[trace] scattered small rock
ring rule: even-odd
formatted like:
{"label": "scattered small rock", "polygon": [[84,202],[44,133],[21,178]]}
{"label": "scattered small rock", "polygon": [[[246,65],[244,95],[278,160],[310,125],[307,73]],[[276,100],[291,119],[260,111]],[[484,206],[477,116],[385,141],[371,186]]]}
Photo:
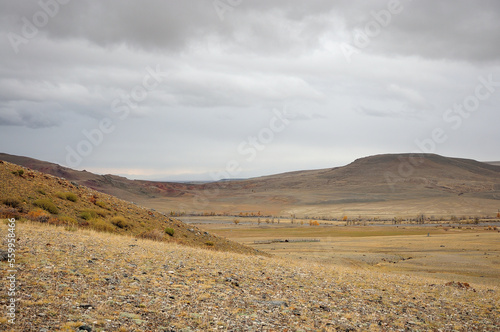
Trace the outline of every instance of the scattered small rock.
{"label": "scattered small rock", "polygon": [[228,277],[226,277],[225,281],[228,282],[237,287],[239,287],[239,282],[235,279]]}
{"label": "scattered small rock", "polygon": [[92,330],[92,328],[91,327],[86,325],[83,325],[79,327],[78,330],[79,331],[87,331],[91,332]]}
{"label": "scattered small rock", "polygon": [[281,301],[275,300],[273,301],[256,301],[254,302],[258,303],[274,307],[288,307],[288,305],[285,301]]}
{"label": "scattered small rock", "polygon": [[84,309],[91,309],[94,307],[90,304],[81,304],[77,306]]}
{"label": "scattered small rock", "polygon": [[0,261],[7,261],[8,259],[8,251],[4,250],[0,250]]}
{"label": "scattered small rock", "polygon": [[318,307],[324,311],[329,312],[331,311],[329,307],[325,305],[321,305]]}
{"label": "scattered small rock", "polygon": [[120,282],[120,280],[118,278],[114,277],[112,278],[105,278],[105,281],[109,284],[119,284]]}
{"label": "scattered small rock", "polygon": [[131,319],[140,319],[141,317],[140,315],[126,312],[122,312],[121,311],[120,316],[123,317]]}

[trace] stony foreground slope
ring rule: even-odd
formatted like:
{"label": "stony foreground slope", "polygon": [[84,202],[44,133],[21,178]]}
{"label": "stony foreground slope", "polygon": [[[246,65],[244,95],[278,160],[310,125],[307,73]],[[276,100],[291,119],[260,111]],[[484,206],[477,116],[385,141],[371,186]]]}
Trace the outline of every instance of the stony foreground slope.
{"label": "stony foreground slope", "polygon": [[[17,289],[18,309],[15,326],[9,325],[6,318],[0,318],[0,330],[13,331],[74,331],[80,327],[97,331],[333,331],[494,331],[500,330],[499,289],[453,282],[447,284],[441,281],[403,276],[386,275],[368,271],[302,263],[272,258],[211,251],[111,234],[82,230],[70,232],[61,227],[27,223],[17,225]],[[1,262],[1,290],[6,288],[7,263]],[[2,248],[6,246],[7,226],[2,222],[0,229]],[[3,308],[9,299],[3,290],[0,299]]]}

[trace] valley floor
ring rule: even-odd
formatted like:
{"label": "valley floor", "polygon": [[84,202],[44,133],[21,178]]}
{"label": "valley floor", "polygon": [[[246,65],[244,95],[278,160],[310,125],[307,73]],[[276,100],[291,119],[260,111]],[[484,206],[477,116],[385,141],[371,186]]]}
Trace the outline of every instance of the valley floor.
{"label": "valley floor", "polygon": [[[463,282],[500,287],[500,225],[496,222],[489,222],[482,225],[460,224],[427,224],[423,225],[407,224],[398,225],[384,224],[361,226],[346,226],[339,223],[324,223],[319,226],[309,226],[305,220],[302,225],[286,223],[274,224],[242,222],[236,225],[228,217],[226,221],[219,217],[191,218],[185,217],[183,221],[195,224],[205,230],[285,259],[310,261],[337,266],[357,267],[372,270],[376,272],[387,272],[409,274],[437,278],[447,281],[457,280]],[[280,239],[288,242],[277,242]]]}
{"label": "valley floor", "polygon": [[[494,286],[459,283],[403,274],[397,275],[353,267],[338,266],[283,258],[255,256],[219,252],[96,232],[79,230],[70,232],[63,228],[21,222],[16,229],[17,243],[16,288],[17,310],[14,324],[9,323],[6,315],[8,263],[1,262],[1,294],[0,331],[73,331],[81,326],[89,327],[94,331],[208,331],[213,330],[236,331],[406,331],[462,331],[477,330],[492,331],[500,329],[500,290]],[[0,226],[1,249],[5,249],[8,230],[3,222]]]}

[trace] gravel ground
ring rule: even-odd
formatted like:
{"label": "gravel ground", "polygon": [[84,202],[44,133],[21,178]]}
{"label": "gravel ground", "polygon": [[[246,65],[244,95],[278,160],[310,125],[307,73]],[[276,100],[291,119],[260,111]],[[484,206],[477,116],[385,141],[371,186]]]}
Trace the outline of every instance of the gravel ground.
{"label": "gravel ground", "polygon": [[[0,331],[144,331],[430,331],[500,331],[499,289],[475,285],[471,285],[457,281],[446,283],[437,280],[378,273],[373,271],[258,256],[219,252],[83,230],[67,231],[60,227],[24,223],[17,226],[16,271],[17,311],[14,325],[8,322],[5,309],[0,314]],[[0,297],[3,309],[10,298],[6,291],[8,271],[7,262],[1,262],[2,291]],[[1,249],[6,247],[7,227],[3,222],[0,228]]]}

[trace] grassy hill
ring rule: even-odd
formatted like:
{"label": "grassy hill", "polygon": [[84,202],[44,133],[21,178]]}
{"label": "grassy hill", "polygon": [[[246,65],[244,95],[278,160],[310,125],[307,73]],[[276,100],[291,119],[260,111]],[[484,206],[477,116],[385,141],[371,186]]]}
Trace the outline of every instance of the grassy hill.
{"label": "grassy hill", "polygon": [[176,243],[191,246],[253,254],[255,250],[190,226],[156,211],[148,209],[77,184],[68,180],[39,172],[6,162],[0,162],[0,218],[13,218],[63,226],[70,230],[75,230],[79,228],[88,228],[94,230]]}
{"label": "grassy hill", "polygon": [[150,198],[158,195],[167,196],[174,196],[182,195],[193,188],[191,186],[177,183],[130,180],[124,177],[109,174],[105,175],[100,175],[85,171],[79,171],[56,164],[27,157],[0,153],[0,160],[6,161],[15,164],[68,180],[95,190],[115,196],[128,201],[135,201],[139,198]]}

